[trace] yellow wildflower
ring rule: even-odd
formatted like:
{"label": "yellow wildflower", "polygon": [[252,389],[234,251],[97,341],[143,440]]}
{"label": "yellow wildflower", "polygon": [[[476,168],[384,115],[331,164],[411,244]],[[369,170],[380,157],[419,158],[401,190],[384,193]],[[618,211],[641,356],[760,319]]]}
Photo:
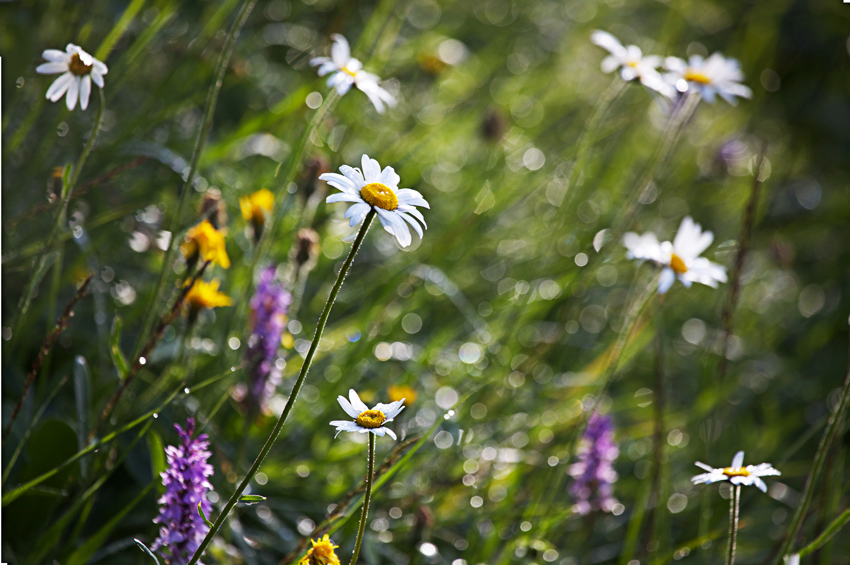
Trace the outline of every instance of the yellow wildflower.
{"label": "yellow wildflower", "polygon": [[341,565],[339,559],[335,553],[334,549],[338,547],[330,539],[326,533],[322,539],[311,540],[312,547],[300,561],[298,565]]}
{"label": "yellow wildflower", "polygon": [[197,312],[204,308],[212,308],[232,305],[232,299],[228,296],[218,291],[219,283],[218,279],[214,279],[209,284],[201,280],[196,281],[194,285],[187,294],[185,301],[189,306],[190,310]]}
{"label": "yellow wildflower", "polygon": [[264,226],[266,218],[265,214],[271,212],[274,204],[274,195],[267,189],[263,188],[247,197],[240,197],[239,201],[243,217],[246,221],[250,221],[255,228]]}
{"label": "yellow wildflower", "polygon": [[226,252],[225,239],[224,235],[213,227],[209,221],[205,220],[191,229],[187,233],[185,241],[181,245],[181,250],[188,263],[193,263],[199,257],[206,261],[216,262],[226,269],[230,266],[229,258]]}
{"label": "yellow wildflower", "polygon": [[416,391],[412,387],[405,385],[390,385],[387,390],[388,395],[391,401],[395,402],[400,400],[405,399],[404,405],[409,407],[411,405],[416,401],[417,395]]}

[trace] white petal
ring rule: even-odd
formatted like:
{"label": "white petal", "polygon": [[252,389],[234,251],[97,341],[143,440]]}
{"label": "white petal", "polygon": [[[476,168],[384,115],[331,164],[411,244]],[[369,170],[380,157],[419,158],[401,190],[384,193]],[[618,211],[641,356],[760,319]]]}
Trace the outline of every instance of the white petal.
{"label": "white petal", "polygon": [[340,172],[348,179],[349,179],[358,191],[366,184],[365,180],[361,171],[357,168],[346,165],[342,165],[340,168]]}
{"label": "white petal", "polygon": [[383,428],[390,437],[392,437],[393,440],[397,440],[397,436],[396,435],[393,431],[388,428]]}
{"label": "white petal", "polygon": [[353,202],[358,203],[363,201],[360,196],[356,194],[352,194],[347,192],[341,192],[330,195],[326,199],[326,203],[329,204],[339,202]]}
{"label": "white petal", "polygon": [[364,154],[361,159],[362,168],[365,180],[367,183],[380,182],[381,172],[380,166],[377,160],[369,158],[369,155]]}
{"label": "white petal", "polygon": [[397,210],[404,212],[413,216],[419,220],[427,230],[427,225],[421,212],[417,209],[412,206],[410,206],[399,204]]}
{"label": "white petal", "polygon": [[40,65],[36,68],[36,72],[40,74],[54,74],[66,72],[68,71],[68,64],[63,62],[49,62]]}
{"label": "white petal", "polygon": [[370,430],[371,432],[377,436],[382,437],[384,436],[387,430],[387,428],[386,428],[380,427],[382,428],[374,428]]}
{"label": "white petal", "polygon": [[400,177],[395,171],[393,167],[388,166],[383,169],[380,178],[380,182],[391,188],[395,191],[398,191],[398,184],[400,181]]}
{"label": "white petal", "polygon": [[79,93],[80,87],[80,78],[75,76],[69,85],[68,90],[66,96],[66,105],[69,110],[73,110],[76,105]]}
{"label": "white petal", "polygon": [[358,415],[363,412],[368,410],[368,407],[362,401],[356,392],[351,388],[349,392],[349,397],[351,404],[353,408],[358,411]]}
{"label": "white petal", "polygon": [[743,466],[744,455],[744,451],[740,451],[735,454],[732,462],[731,467],[735,468],[739,468]]}
{"label": "white petal", "polygon": [[753,478],[753,484],[763,492],[766,493],[767,491],[767,486],[765,482],[760,478],[756,476],[754,477]]}
{"label": "white petal", "polygon": [[357,418],[360,413],[353,408],[351,404],[343,395],[338,396],[338,401],[340,405],[347,414],[353,418]]}
{"label": "white petal", "polygon": [[375,208],[378,214],[382,224],[387,231],[395,236],[402,247],[406,247],[410,245],[412,241],[411,235],[406,223],[396,214],[379,208]]}
{"label": "white petal", "polygon": [[70,56],[66,53],[62,51],[54,49],[48,49],[42,52],[42,57],[49,62],[59,62],[67,64],[70,60]]}
{"label": "white petal", "polygon": [[713,468],[701,462],[695,462],[695,465],[705,470],[710,472],[714,470]]}
{"label": "white petal", "polygon": [[349,61],[350,57],[350,49],[347,40],[341,34],[334,34],[330,37],[334,40],[334,42],[331,48],[331,55],[334,62],[338,68],[344,68]]}
{"label": "white petal", "polygon": [[422,196],[419,192],[411,189],[400,189],[397,193],[398,200],[400,205],[412,205],[419,206],[430,209],[430,205]]}
{"label": "white petal", "polygon": [[692,259],[698,257],[710,245],[713,240],[713,233],[709,231],[702,232],[700,224],[695,224],[690,216],[686,216],[682,222],[673,243],[674,252],[683,259]]}
{"label": "white petal", "polygon": [[358,203],[348,208],[344,216],[345,217],[350,219],[349,226],[353,227],[362,223],[365,217],[371,209],[370,205],[366,203]]}
{"label": "white petal", "polygon": [[660,276],[659,281],[658,294],[664,294],[668,291],[675,281],[675,274],[673,270],[669,268],[664,268]]}
{"label": "white petal", "polygon": [[356,186],[350,179],[342,175],[335,173],[324,173],[318,178],[337,188],[346,192],[359,194],[360,186]]}
{"label": "white petal", "polygon": [[620,59],[613,55],[609,55],[603,59],[600,65],[602,72],[608,74],[614,71],[620,67],[622,63]]}
{"label": "white petal", "polygon": [[102,62],[96,59],[92,58],[92,62],[93,70],[92,72],[96,72],[100,74],[100,75],[104,75],[108,74],[108,67]]}
{"label": "white petal", "polygon": [[74,76],[69,72],[64,74],[63,74],[56,78],[49,88],[46,94],[46,98],[52,102],[56,102],[65,94],[74,78]]}
{"label": "white petal", "polygon": [[86,110],[88,106],[91,89],[91,77],[87,75],[82,78],[81,82],[80,91],[80,104],[82,110]]}
{"label": "white petal", "polygon": [[104,80],[102,75],[107,73],[100,73],[96,71],[98,70],[94,70],[90,73],[93,82],[99,87],[102,88],[104,87]]}
{"label": "white petal", "polygon": [[415,220],[405,213],[396,209],[396,214],[408,223],[417,233],[421,239],[423,236],[423,231],[420,225]]}
{"label": "white petal", "polygon": [[324,65],[333,61],[328,57],[316,57],[312,59],[311,59],[309,65],[315,67]]}
{"label": "white petal", "polygon": [[596,30],[591,35],[591,42],[605,49],[611,53],[620,56],[624,55],[626,51],[618,39],[611,34],[600,30]]}

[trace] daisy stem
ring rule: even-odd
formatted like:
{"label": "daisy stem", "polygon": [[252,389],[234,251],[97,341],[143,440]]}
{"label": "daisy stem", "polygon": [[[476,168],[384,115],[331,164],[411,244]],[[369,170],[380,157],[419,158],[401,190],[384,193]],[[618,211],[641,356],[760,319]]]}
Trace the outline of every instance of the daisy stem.
{"label": "daisy stem", "polygon": [[66,212],[74,188],[86,161],[94,146],[101,127],[105,104],[105,98],[102,89],[98,89],[99,97],[99,104],[93,127],[82,153],[71,171],[66,168],[63,180],[60,200],[52,228],[48,236],[47,241],[38,258],[33,264],[35,268],[22,297],[12,323],[12,338],[7,342],[6,355],[11,351],[19,333],[23,319],[28,310],[39,284],[47,270],[57,241],[58,235],[63,225]]}
{"label": "daisy stem", "polygon": [[739,516],[741,485],[735,485],[730,502],[730,514],[729,533],[727,549],[727,556],[726,565],[734,565]]}
{"label": "daisy stem", "polygon": [[307,352],[298,376],[282,413],[250,469],[221,511],[212,526],[187,565],[195,565],[211,542],[229,514],[265,460],[293,408],[306,377],[329,317],[330,312],[347,274],[376,214],[373,208],[366,216],[347,256],[340,270],[318,321],[315,333],[311,344]]}
{"label": "daisy stem", "polygon": [[784,556],[790,554],[810,504],[814,496],[814,488],[817,482],[828,451],[836,435],[842,427],[843,418],[850,399],[850,367],[843,385],[839,403],[828,422],[820,442],[801,497],[792,519],[781,550],[775,558],[774,563],[779,564]]}
{"label": "daisy stem", "polygon": [[176,209],[169,225],[169,230],[172,235],[172,240],[166,251],[155,289],[133,351],[134,357],[138,355],[144,345],[146,338],[151,331],[157,318],[167,280],[173,264],[175,251],[179,244],[175,236],[181,225],[181,221],[189,201],[189,195],[192,191],[200,157],[203,151],[210,130],[219,92],[237,40],[243,27],[257,0],[245,0],[240,9],[229,31],[217,63],[213,81],[207,95],[203,117],[194,146],[189,172],[179,193]]}
{"label": "daisy stem", "polygon": [[353,553],[351,558],[350,565],[356,565],[364,535],[367,518],[371,497],[374,478],[375,447],[376,443],[376,435],[372,433],[368,433],[369,439],[369,451],[367,465],[367,470],[364,501],[362,508],[358,532]]}

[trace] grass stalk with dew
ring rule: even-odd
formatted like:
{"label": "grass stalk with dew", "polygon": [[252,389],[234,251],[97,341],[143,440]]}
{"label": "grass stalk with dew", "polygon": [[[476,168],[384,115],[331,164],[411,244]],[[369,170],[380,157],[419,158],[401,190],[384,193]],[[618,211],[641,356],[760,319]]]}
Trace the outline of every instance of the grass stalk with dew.
{"label": "grass stalk with dew", "polygon": [[176,235],[183,224],[183,218],[189,202],[189,195],[193,192],[194,180],[198,168],[198,164],[208,138],[220,90],[236,44],[242,29],[258,0],[245,0],[242,5],[226,38],[216,66],[215,75],[208,92],[203,115],[195,142],[188,172],[179,193],[177,205],[169,227],[171,238],[167,247],[160,272],[133,351],[134,357],[141,352],[148,334],[152,331],[167,282],[175,257],[175,253],[180,244],[180,240]]}
{"label": "grass stalk with dew", "polygon": [[94,147],[103,122],[103,118],[105,107],[105,97],[103,90],[99,88],[99,105],[92,130],[81,154],[73,168],[66,166],[62,179],[62,188],[53,225],[41,252],[33,263],[33,272],[19,303],[11,324],[12,333],[5,349],[5,357],[8,358],[10,352],[14,349],[22,324],[23,318],[27,313],[32,300],[51,260],[57,241],[59,233],[63,226],[65,216],[71,196],[85,164]]}
{"label": "grass stalk with dew", "polygon": [[283,411],[257,457],[245,476],[220,512],[213,525],[187,565],[195,565],[211,542],[229,514],[265,460],[272,446],[276,440],[296,402],[298,395],[303,385],[320,341],[333,305],[338,295],[347,274],[377,212],[373,208],[367,214],[353,243],[348,255],[340,269],[336,280],[330,292],[317,324],[314,336],[306,355],[297,379],[293,387]]}
{"label": "grass stalk with dew", "polygon": [[734,565],[736,553],[737,541],[737,534],[739,521],[740,507],[741,485],[730,485],[730,504],[729,527],[727,547],[726,558],[726,565]]}

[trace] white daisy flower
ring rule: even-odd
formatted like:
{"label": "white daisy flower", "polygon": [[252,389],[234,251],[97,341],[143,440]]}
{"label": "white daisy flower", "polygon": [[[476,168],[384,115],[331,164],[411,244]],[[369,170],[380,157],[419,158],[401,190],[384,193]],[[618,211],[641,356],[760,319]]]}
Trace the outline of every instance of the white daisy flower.
{"label": "white daisy flower", "polygon": [[767,463],[743,466],[744,452],[739,450],[735,455],[730,467],[720,468],[713,468],[700,462],[694,464],[708,472],[695,476],[691,479],[694,484],[710,484],[721,481],[728,481],[735,485],[755,485],[763,492],[767,492],[767,484],[759,477],[768,476],[781,476],[780,472]]}
{"label": "white daisy flower", "polygon": [[679,92],[685,92],[692,89],[699,93],[702,99],[709,103],[713,103],[716,95],[720,96],[732,105],[737,104],[737,97],[751,98],[753,92],[746,86],[739,83],[744,80],[744,75],[737,60],[732,58],[726,58],[719,53],[714,53],[707,59],[697,55],[691,56],[688,62],[676,57],[668,57],[665,61],[665,67],[669,72],[664,77],[668,83],[674,85]]}
{"label": "white daisy flower", "polygon": [[354,420],[331,421],[330,425],[336,426],[337,436],[341,431],[356,432],[363,434],[369,432],[382,437],[386,434],[396,441],[397,437],[393,431],[388,428],[382,427],[384,423],[391,422],[404,408],[404,399],[387,404],[378,403],[372,410],[362,401],[354,390],[350,388],[349,395],[350,401],[341,395],[337,399],[343,410]]}
{"label": "white daisy flower", "polygon": [[423,231],[417,220],[427,229],[424,218],[416,206],[430,208],[429,204],[417,190],[397,188],[400,178],[391,166],[385,167],[382,171],[378,162],[364,154],[362,158],[362,170],[345,165],[339,167],[342,175],[335,173],[324,173],[319,178],[343,192],[327,196],[326,203],[345,202],[355,203],[346,210],[345,217],[349,219],[352,227],[362,222],[371,208],[375,210],[381,223],[386,231],[395,236],[402,247],[407,247],[412,240],[407,224],[410,224],[420,237],[423,238]]}
{"label": "white daisy flower", "polygon": [[597,30],[592,33],[590,41],[606,50],[611,54],[602,60],[601,67],[602,71],[607,74],[619,69],[621,77],[626,81],[639,80],[645,86],[671,99],[675,98],[676,92],[674,88],[663,79],[660,73],[656,70],[662,63],[662,57],[651,55],[644,56],[640,48],[634,45],[624,47],[617,38],[609,33]]}
{"label": "white daisy flower", "polygon": [[379,113],[385,113],[384,103],[393,108],[396,104],[396,99],[388,92],[379,85],[380,77],[362,70],[362,64],[358,59],[350,57],[350,48],[348,42],[342,35],[334,34],[330,36],[334,41],[331,50],[331,57],[318,57],[311,60],[310,66],[318,66],[318,75],[323,76],[331,74],[327,82],[328,87],[335,88],[339,95],[345,95],[353,85],[365,93],[369,98]]}
{"label": "white daisy flower", "polygon": [[86,110],[89,103],[92,81],[100,88],[104,88],[104,81],[103,76],[108,73],[108,68],[104,63],[96,59],[78,46],[70,43],[66,46],[65,52],[53,49],[44,50],[42,57],[49,62],[37,66],[36,72],[40,74],[52,74],[63,73],[50,85],[45,97],[54,103],[66,95],[66,105],[69,110],[74,110],[79,97],[81,109]]}
{"label": "white daisy flower", "polygon": [[693,222],[692,218],[689,216],[684,218],[672,243],[668,241],[659,243],[654,233],[641,235],[631,232],[624,234],[623,242],[627,249],[627,258],[641,261],[648,260],[662,267],[658,290],[659,294],[666,293],[678,277],[687,289],[695,282],[717,288],[719,282],[726,282],[727,278],[724,266],[712,262],[699,255],[713,242],[713,234],[709,231],[702,232],[700,225]]}

